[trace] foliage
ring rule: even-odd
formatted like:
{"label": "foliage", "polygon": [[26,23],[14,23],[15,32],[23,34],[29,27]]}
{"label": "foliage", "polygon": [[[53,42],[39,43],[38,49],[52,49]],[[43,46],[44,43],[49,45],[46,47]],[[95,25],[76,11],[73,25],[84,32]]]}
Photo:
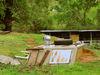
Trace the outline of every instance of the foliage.
{"label": "foliage", "polygon": [[[89,13],[89,11],[93,8],[91,7],[96,7],[98,4],[99,3],[95,1],[97,0],[87,0],[89,1],[85,0],[58,0],[59,2],[59,6],[57,7],[56,5],[56,9],[54,9],[58,11],[56,16],[54,17],[58,20],[58,24],[60,21],[60,24],[65,24],[66,26],[66,28],[70,26],[71,27],[76,27],[73,29],[84,29],[84,25],[85,27],[86,25],[85,29],[89,29],[87,28],[86,27],[91,26],[95,27],[95,23],[94,23],[93,19],[89,18],[87,13]],[[92,29],[94,28],[89,28]],[[69,27],[68,29],[70,29]],[[96,15],[95,16],[96,18]]]}
{"label": "foliage", "polygon": [[[29,0],[31,1],[27,0],[22,1],[24,0],[12,0],[13,2],[13,6],[11,6],[10,11],[14,14],[12,16],[14,20],[13,19],[14,23],[13,21],[14,25],[15,23],[19,23],[19,28],[21,24],[22,25],[23,25],[24,28],[24,25],[29,25],[28,28],[30,31],[37,31],[38,30],[39,31],[41,29],[45,29],[49,26],[46,25],[49,25],[53,22],[49,19],[48,14],[48,12],[49,0],[48,1],[46,0],[41,0],[43,1],[37,0]],[[1,10],[0,14],[1,16],[0,19],[3,19],[1,17],[3,17],[4,19],[5,15],[2,15],[6,13],[4,12],[3,12],[3,8],[4,10],[7,8],[2,6],[6,6],[4,5],[6,4],[2,3],[6,1],[2,0],[0,5],[2,8],[2,9],[0,8],[0,12]]]}
{"label": "foliage", "polygon": [[[24,0],[20,1],[15,4],[15,7],[14,14],[15,12],[14,17],[18,16],[17,17],[17,22],[18,20],[21,25],[23,24],[26,25],[28,24],[29,31],[33,31],[36,32],[42,29],[44,29],[48,28],[48,24],[49,26],[52,22],[49,18],[48,13],[49,15],[48,8],[49,4],[49,0],[41,0],[43,1],[37,0],[29,0],[31,1],[27,0],[22,1]],[[16,7],[17,4],[18,7]]]}
{"label": "foliage", "polygon": [[[100,8],[100,4],[98,0],[11,0],[13,1],[13,5],[9,7],[11,8],[10,9],[12,14],[12,19],[13,19],[12,23],[12,27],[13,31],[26,32],[37,32],[43,29],[99,29],[99,23],[98,25],[99,20],[98,15],[99,15],[98,10]],[[0,23],[2,23],[1,25],[3,25],[2,21],[2,20],[5,16],[5,12],[4,12],[6,8],[5,6],[6,4],[2,2],[6,0],[0,0]],[[0,26],[1,28],[2,28],[2,26]]]}
{"label": "foliage", "polygon": [[0,18],[3,18],[4,14],[4,8],[5,10],[2,0],[0,0]]}
{"label": "foliage", "polygon": [[100,43],[93,43],[90,47],[90,48],[100,50]]}

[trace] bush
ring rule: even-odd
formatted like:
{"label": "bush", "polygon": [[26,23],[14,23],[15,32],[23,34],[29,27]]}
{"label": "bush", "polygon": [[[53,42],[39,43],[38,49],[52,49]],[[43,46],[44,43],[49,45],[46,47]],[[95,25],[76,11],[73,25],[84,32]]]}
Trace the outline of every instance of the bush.
{"label": "bush", "polygon": [[93,43],[90,47],[94,49],[100,49],[100,43]]}

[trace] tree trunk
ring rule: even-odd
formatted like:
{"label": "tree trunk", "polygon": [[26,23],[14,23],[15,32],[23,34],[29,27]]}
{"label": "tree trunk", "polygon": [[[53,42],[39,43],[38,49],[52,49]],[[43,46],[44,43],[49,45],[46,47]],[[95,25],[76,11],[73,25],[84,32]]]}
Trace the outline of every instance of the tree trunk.
{"label": "tree trunk", "polygon": [[10,9],[8,8],[6,8],[5,12],[5,16],[3,22],[3,23],[5,27],[3,30],[6,31],[12,31],[12,24],[11,26],[12,20],[12,14]]}
{"label": "tree trunk", "polygon": [[86,11],[85,9],[84,14],[83,25],[86,26],[86,20],[85,22],[86,16]]}
{"label": "tree trunk", "polygon": [[84,9],[84,12],[83,17],[84,15],[83,21],[83,25],[86,26],[87,25],[86,21],[86,17],[87,11],[88,10],[86,6]]}
{"label": "tree trunk", "polygon": [[100,9],[97,9],[97,17],[96,15],[97,23],[97,29],[99,29],[100,31]]}
{"label": "tree trunk", "polygon": [[12,25],[5,25],[5,27],[4,31],[12,31]]}
{"label": "tree trunk", "polygon": [[12,24],[11,24],[13,19],[12,16],[12,14],[11,9],[13,4],[13,0],[5,0],[5,7],[6,5],[5,10],[5,16],[3,20],[3,23],[5,27],[3,30],[6,31],[12,31]]}

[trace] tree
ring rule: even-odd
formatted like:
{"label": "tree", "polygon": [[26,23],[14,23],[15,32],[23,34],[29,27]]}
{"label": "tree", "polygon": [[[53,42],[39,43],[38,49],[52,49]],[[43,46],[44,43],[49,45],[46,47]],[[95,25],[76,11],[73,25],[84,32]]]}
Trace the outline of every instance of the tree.
{"label": "tree", "polygon": [[88,18],[87,15],[91,9],[91,8],[96,6],[98,5],[98,1],[96,0],[0,0],[0,23],[4,24],[5,28],[3,29],[6,31],[12,31],[12,27],[14,27],[14,24],[13,26],[12,22],[15,23],[13,24],[18,23],[17,27],[15,28],[26,30],[28,30],[28,32],[37,32],[42,29],[50,29],[51,25],[63,25],[64,27],[64,29],[74,29],[72,28],[78,29],[82,29],[84,27],[89,27],[89,25],[95,25],[94,21],[93,20],[93,19]]}
{"label": "tree", "polygon": [[[5,9],[1,10],[4,11],[0,14],[0,21],[1,19],[1,21],[5,26],[4,32],[5,31],[11,31],[12,27],[11,29],[12,26],[11,25],[12,19],[13,21],[12,14],[11,10],[13,5],[13,0],[1,0],[0,3],[0,4],[4,5],[1,7]],[[2,14],[3,12],[3,15],[1,15]]]}
{"label": "tree", "polygon": [[[97,0],[58,0],[59,2],[59,7],[58,5],[59,9],[61,9],[60,13],[59,11],[57,15],[59,15],[58,19],[62,22],[61,23],[63,22],[64,25],[65,23],[68,28],[68,26],[73,27],[73,25],[76,29],[80,29],[81,27],[82,25],[82,27],[85,26],[86,28],[87,25],[91,25],[92,24],[93,25],[94,24],[93,21],[90,20],[87,16],[87,14],[91,8],[97,6],[98,4]],[[58,10],[57,8],[56,10]]]}
{"label": "tree", "polygon": [[100,29],[100,9],[98,9],[97,12],[97,29]]}
{"label": "tree", "polygon": [[32,17],[31,15],[32,20],[31,31],[32,29],[35,33],[36,32],[42,29],[47,29],[48,27],[51,23],[52,22],[49,16],[49,4],[50,0],[33,0],[32,5],[31,3],[32,7],[31,5],[32,9],[31,7],[31,13]]}
{"label": "tree", "polygon": [[[89,20],[86,16],[87,12],[93,7],[97,6],[98,5],[98,1],[96,0],[78,0],[79,6],[82,11],[83,9],[83,24],[81,25],[85,25],[85,26],[89,24],[87,23]],[[86,21],[87,21],[87,22],[86,23]]]}
{"label": "tree", "polygon": [[58,11],[56,15],[55,13],[56,17],[56,20],[57,18],[58,22],[61,22],[58,24],[62,24],[63,26],[63,24],[67,26],[65,27],[68,28],[68,26],[72,27],[78,25],[79,25],[81,16],[80,11],[81,10],[77,7],[79,7],[77,1],[75,0],[58,0],[59,3],[58,8],[56,5],[57,8],[54,10]]}
{"label": "tree", "polygon": [[[5,26],[5,29],[3,30],[8,31],[12,31],[12,21],[15,21],[19,23],[25,25],[25,24],[27,25],[31,25],[29,26],[31,30],[35,30],[36,31],[41,29],[42,27],[42,29],[47,27],[47,26],[50,22],[50,20],[48,16],[49,12],[48,11],[49,1],[51,0],[41,0],[43,1],[39,0],[1,0],[0,3],[0,4],[2,7],[0,10],[2,10],[2,12],[0,14],[0,19]],[[3,7],[3,11],[2,9]]]}

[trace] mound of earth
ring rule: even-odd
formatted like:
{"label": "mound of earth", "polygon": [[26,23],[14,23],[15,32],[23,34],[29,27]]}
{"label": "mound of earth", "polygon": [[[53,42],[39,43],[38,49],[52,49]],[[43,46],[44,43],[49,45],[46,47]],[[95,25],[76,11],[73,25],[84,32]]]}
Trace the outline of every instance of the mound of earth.
{"label": "mound of earth", "polygon": [[25,42],[27,42],[28,47],[33,48],[35,46],[34,39],[30,38],[28,39],[26,39]]}
{"label": "mound of earth", "polygon": [[96,55],[94,51],[93,53],[93,50],[85,49],[83,49],[82,53],[79,59],[79,61],[84,62],[91,62],[96,60],[100,60]]}

